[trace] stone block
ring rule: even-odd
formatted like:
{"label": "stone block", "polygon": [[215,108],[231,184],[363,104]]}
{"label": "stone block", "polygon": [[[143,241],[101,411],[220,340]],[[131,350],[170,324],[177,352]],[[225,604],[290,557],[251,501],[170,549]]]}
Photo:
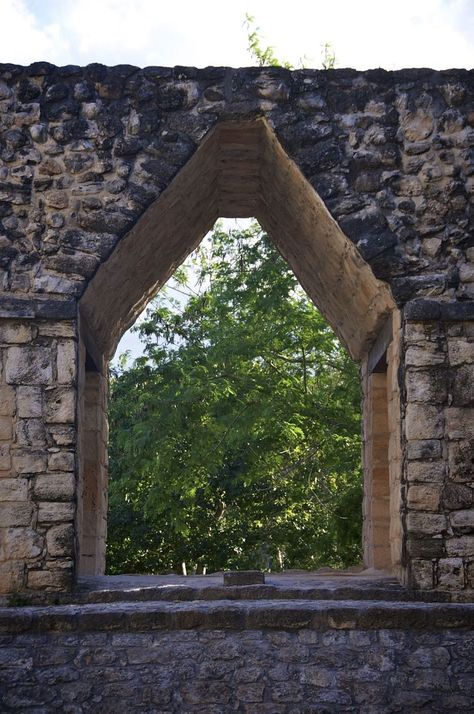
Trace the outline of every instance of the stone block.
{"label": "stone block", "polygon": [[425,460],[430,459],[439,459],[442,455],[442,443],[440,440],[428,439],[424,439],[420,440],[413,440],[407,444],[407,456],[409,460],[416,460],[421,459]]}
{"label": "stone block", "polygon": [[43,450],[39,451],[25,448],[15,450],[12,461],[13,461],[13,467],[16,472],[20,474],[27,473],[39,473],[46,470],[47,460],[47,455]]}
{"label": "stone block", "polygon": [[[26,501],[28,498],[28,481],[26,478],[4,478],[0,479],[0,502],[15,501]],[[3,525],[0,521],[0,526]]]}
{"label": "stone block", "polygon": [[470,365],[463,365],[456,370],[454,376],[454,381],[452,393],[453,401],[453,406],[474,406],[474,364]]}
{"label": "stone block", "polygon": [[[413,461],[407,463],[407,478],[410,483],[414,482],[429,483],[441,483],[445,480],[446,474],[446,466],[444,462],[440,461],[436,461],[432,462],[428,461]],[[412,442],[416,444],[418,442]]]}
{"label": "stone block", "polygon": [[27,587],[33,589],[42,589],[46,588],[52,590],[66,590],[70,587],[71,581],[71,576],[68,571],[60,570],[29,570],[27,577]]}
{"label": "stone block", "polygon": [[[74,473],[61,473],[40,475],[36,477],[34,485],[34,494],[36,498],[46,501],[69,501],[74,497],[75,489],[75,478]],[[41,520],[45,520],[44,515],[44,509],[40,508],[39,516]],[[57,520],[67,520],[67,518],[60,518]],[[40,504],[43,506],[46,504]],[[54,517],[52,520],[56,520]]]}
{"label": "stone block", "polygon": [[436,404],[441,404],[446,402],[448,394],[448,376],[445,368],[434,368],[430,370],[407,370],[405,378],[407,394],[407,398],[409,402],[418,402]]}
{"label": "stone block", "polygon": [[34,529],[22,527],[24,528],[0,528],[0,552],[6,560],[19,560],[39,557],[43,548],[44,540]]}
{"label": "stone block", "polygon": [[76,352],[77,346],[74,340],[69,340],[67,341],[63,340],[58,342],[57,351],[57,375],[59,384],[70,384],[74,382],[76,378],[76,369],[77,359]]}
{"label": "stone block", "polygon": [[17,592],[23,589],[25,582],[25,564],[21,561],[9,561],[7,562],[0,563],[0,594],[5,594]]}
{"label": "stone block", "polygon": [[12,416],[0,416],[0,441],[10,440],[12,436],[13,426]]}
{"label": "stone block", "polygon": [[412,535],[429,536],[440,535],[447,531],[447,517],[443,514],[419,513],[409,512],[406,519],[407,532]]}
{"label": "stone block", "polygon": [[76,338],[76,328],[74,323],[64,320],[55,322],[40,322],[38,326],[38,334],[42,336],[58,338]]}
{"label": "stone block", "polygon": [[446,362],[446,353],[435,343],[426,343],[422,345],[414,345],[407,348],[405,356],[405,364],[408,366],[419,367],[440,365]]}
{"label": "stone block", "polygon": [[61,471],[72,472],[74,471],[75,463],[74,452],[70,451],[58,451],[49,453],[48,460],[48,471]]}
{"label": "stone block", "polygon": [[42,415],[43,408],[42,397],[42,387],[26,386],[18,386],[17,391],[18,418],[40,418]]}
{"label": "stone block", "polygon": [[452,528],[458,534],[464,534],[474,533],[474,508],[451,512],[449,517]]}
{"label": "stone block", "polygon": [[54,443],[57,446],[70,446],[74,445],[76,436],[74,427],[65,425],[52,425],[48,428]]}
{"label": "stone block", "polygon": [[6,350],[6,358],[5,373],[7,384],[40,385],[50,384],[52,381],[52,358],[51,351],[48,347],[32,346],[25,346],[23,347],[11,347]]}
{"label": "stone block", "polygon": [[410,509],[435,512],[438,510],[440,501],[441,489],[440,485],[428,485],[430,484],[416,485],[410,484],[408,488],[407,497],[407,504]]}
{"label": "stone block", "polygon": [[474,363],[474,342],[464,338],[460,338],[458,339],[450,337],[448,340],[448,348],[449,362],[451,366],[468,363]]}
{"label": "stone block", "polygon": [[408,555],[413,558],[423,559],[428,560],[437,559],[446,555],[446,553],[443,539],[439,538],[430,538],[408,537],[406,540],[406,546]]}
{"label": "stone block", "polygon": [[434,579],[433,564],[431,560],[413,559],[410,564],[410,577],[411,585],[417,589],[428,590],[434,588]]}
{"label": "stone block", "polygon": [[451,556],[463,558],[474,558],[474,535],[465,535],[463,536],[450,538],[446,540],[446,551],[448,556]]}
{"label": "stone block", "polygon": [[34,509],[33,503],[28,502],[0,502],[0,525],[5,528],[19,526],[30,526],[33,517]]}
{"label": "stone block", "polygon": [[65,424],[75,422],[75,389],[64,387],[55,388],[47,389],[45,393],[45,420],[49,423],[58,423]]}
{"label": "stone block", "polygon": [[16,426],[16,435],[17,443],[21,446],[43,446],[46,442],[46,437],[45,426],[43,420],[38,418],[33,418],[29,419],[18,419]]}
{"label": "stone block", "polygon": [[72,557],[74,548],[74,528],[72,524],[65,524],[49,528],[46,534],[46,542],[48,555],[52,557],[57,557],[68,556]]}
{"label": "stone block", "polygon": [[441,503],[444,509],[449,510],[453,510],[462,509],[470,506],[474,501],[474,490],[465,484],[459,483],[449,482],[444,485],[441,499]]}
{"label": "stone block", "polygon": [[29,324],[7,320],[3,321],[0,320],[0,343],[13,344],[22,344],[30,342],[32,338],[32,330]]}
{"label": "stone block", "polygon": [[11,470],[12,464],[10,443],[0,443],[0,472],[3,471],[11,475]]}
{"label": "stone block", "polygon": [[6,385],[0,385],[0,416],[6,417],[10,417],[14,414],[15,410],[15,391],[13,387]]}
{"label": "stone block", "polygon": [[264,584],[265,578],[263,571],[251,570],[249,571],[232,571],[224,572],[223,577],[223,582],[225,586],[236,586],[245,585]]}
{"label": "stone block", "polygon": [[411,403],[407,405],[405,419],[405,427],[406,437],[408,440],[433,439],[443,438],[444,420],[443,410],[434,406],[430,406]]}
{"label": "stone block", "polygon": [[437,570],[438,586],[443,590],[458,591],[464,588],[464,575],[463,562],[461,558],[445,558],[439,560]]}
{"label": "stone block", "polygon": [[38,518],[38,522],[44,524],[44,523],[65,522],[72,521],[75,513],[75,507],[74,503],[68,502],[39,502]]}
{"label": "stone block", "polygon": [[446,419],[446,428],[448,439],[474,439],[474,408],[464,407],[449,407],[445,409]]}
{"label": "stone block", "polygon": [[450,478],[455,481],[462,482],[467,482],[474,481],[474,440],[451,442],[448,445],[448,458]]}

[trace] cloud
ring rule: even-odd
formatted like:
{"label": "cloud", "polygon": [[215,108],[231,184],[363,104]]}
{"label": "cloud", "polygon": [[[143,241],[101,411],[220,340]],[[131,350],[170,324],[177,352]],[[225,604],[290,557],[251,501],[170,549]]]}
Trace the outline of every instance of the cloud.
{"label": "cloud", "polygon": [[317,67],[321,62],[321,46],[328,41],[333,44],[339,65],[360,68],[382,66],[389,69],[411,66],[430,66],[434,68],[474,66],[474,19],[471,0],[397,0],[396,4],[375,0],[311,0],[296,0],[284,6],[267,0],[234,0],[230,3],[207,0],[180,0],[179,4],[152,0],[0,0],[0,14],[2,25],[2,44],[0,48],[0,60],[26,64],[42,58],[58,64],[85,64],[96,61],[108,64],[128,63],[143,66],[150,64],[227,65],[240,66],[252,63],[247,51],[246,32],[242,25],[246,10],[251,10],[262,30],[262,42],[274,45],[276,55],[295,64],[306,54]]}

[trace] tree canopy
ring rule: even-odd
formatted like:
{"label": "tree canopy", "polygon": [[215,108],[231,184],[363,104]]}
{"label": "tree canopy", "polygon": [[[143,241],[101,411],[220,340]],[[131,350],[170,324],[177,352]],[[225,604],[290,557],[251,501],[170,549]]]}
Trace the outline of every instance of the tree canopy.
{"label": "tree canopy", "polygon": [[145,320],[137,327],[144,345],[144,356],[111,372],[110,507],[108,549],[108,572],[163,572],[180,569],[184,561],[190,571],[213,571],[228,568],[315,568],[322,565],[347,566],[360,560],[361,500],[360,435],[360,386],[357,368],[257,223],[248,228],[226,231],[217,225],[212,235],[176,273],[174,287],[165,287],[151,303]]}

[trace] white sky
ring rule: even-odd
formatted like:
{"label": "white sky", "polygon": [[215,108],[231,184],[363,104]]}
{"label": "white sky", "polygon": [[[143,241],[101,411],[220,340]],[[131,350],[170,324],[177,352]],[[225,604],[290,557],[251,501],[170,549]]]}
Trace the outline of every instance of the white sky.
{"label": "white sky", "polygon": [[[278,0],[179,0],[175,2],[159,0],[0,0],[0,61],[24,64],[44,60],[60,65],[99,62],[106,64],[219,66],[244,66],[252,64],[247,48],[247,32],[243,25],[246,13],[253,15],[264,45],[272,45],[276,56],[295,65],[303,58],[306,66],[321,66],[322,44],[330,42],[335,53],[337,66],[364,69],[378,67],[393,69],[408,67],[431,67],[437,69],[474,66],[474,0],[295,0],[283,3]],[[136,355],[138,340],[133,336],[121,341],[120,350],[131,348]]]}
{"label": "white sky", "polygon": [[0,0],[0,24],[1,32],[0,61],[24,64],[43,59],[58,64],[86,64],[91,61],[111,64],[128,63],[138,65],[220,65],[243,66],[250,64],[246,33],[242,25],[246,12],[253,14],[267,43],[274,46],[276,55],[295,64],[305,55],[311,60],[307,65],[320,66],[321,44],[332,42],[340,68],[349,66],[361,69],[375,67],[390,69],[417,66],[445,68],[474,66],[474,0],[297,0],[281,3],[277,0],[180,0],[176,2],[151,0]]}

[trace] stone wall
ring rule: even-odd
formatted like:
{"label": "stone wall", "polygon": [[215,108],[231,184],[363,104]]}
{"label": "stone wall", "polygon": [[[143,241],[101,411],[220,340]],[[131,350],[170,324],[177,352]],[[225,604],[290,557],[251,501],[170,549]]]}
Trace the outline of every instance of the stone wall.
{"label": "stone wall", "polygon": [[[445,589],[460,597],[471,597],[474,550],[472,454],[474,401],[469,379],[474,356],[474,260],[472,230],[472,196],[474,181],[474,73],[462,70],[335,71],[212,68],[58,67],[41,62],[27,67],[0,64],[0,325],[1,373],[0,486],[1,492],[0,551],[1,587],[5,590],[70,587],[82,553],[94,553],[94,567],[103,567],[106,420],[95,440],[95,457],[86,469],[83,417],[88,410],[81,397],[87,362],[101,375],[117,340],[152,294],[192,249],[219,215],[258,217],[310,295],[369,375],[388,318],[392,316],[393,338],[386,343],[390,516],[391,566],[404,581],[417,587]],[[87,520],[96,542],[85,545]],[[85,349],[78,349],[79,322]]]}
{"label": "stone wall", "polygon": [[265,603],[230,606],[226,603],[167,605],[167,609],[135,603],[133,613],[128,605],[115,604],[116,618],[111,618],[105,607],[77,608],[66,626],[65,611],[53,625],[57,607],[34,618],[29,627],[37,633],[18,633],[29,622],[30,612],[20,609],[10,620],[0,611],[0,709],[4,712],[95,712],[115,714],[134,712],[194,712],[222,714],[229,712],[290,714],[317,712],[454,712],[471,712],[474,704],[474,636],[472,628],[473,608],[449,612],[453,606],[422,605],[405,607],[394,603],[391,609],[366,605],[323,603],[317,606],[296,601],[279,605]]}

